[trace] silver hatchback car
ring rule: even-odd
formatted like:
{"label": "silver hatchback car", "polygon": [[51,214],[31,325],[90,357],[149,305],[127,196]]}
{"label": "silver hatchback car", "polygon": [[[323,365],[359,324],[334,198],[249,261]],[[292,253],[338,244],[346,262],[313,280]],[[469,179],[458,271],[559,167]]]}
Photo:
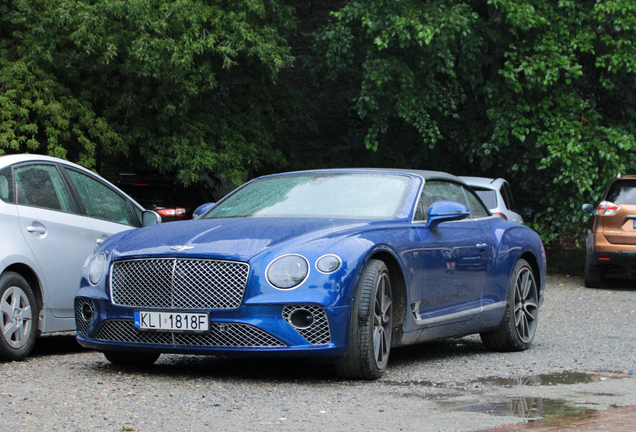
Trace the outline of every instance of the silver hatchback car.
{"label": "silver hatchback car", "polygon": [[500,178],[496,179],[477,177],[459,177],[473,189],[493,214],[509,221],[523,224],[524,222],[522,215],[529,216],[532,211],[528,208],[524,208],[521,212],[517,207],[509,183],[504,179]]}
{"label": "silver hatchback car", "polygon": [[75,331],[74,308],[74,297],[79,287],[83,264],[93,249],[111,235],[121,231],[161,221],[158,214],[146,211],[137,203],[110,183],[84,168],[61,159],[36,155],[0,155],[0,238],[2,242],[0,253],[0,360],[20,360],[28,356],[38,335],[45,332]]}

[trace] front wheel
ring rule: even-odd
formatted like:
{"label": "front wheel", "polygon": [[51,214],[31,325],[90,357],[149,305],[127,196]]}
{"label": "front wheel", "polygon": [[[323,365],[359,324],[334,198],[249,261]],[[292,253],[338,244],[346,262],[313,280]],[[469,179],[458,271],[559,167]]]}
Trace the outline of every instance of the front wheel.
{"label": "front wheel", "polygon": [[35,297],[27,281],[20,275],[14,272],[6,272],[0,276],[0,333],[0,359],[12,361],[22,360],[28,356],[34,347],[37,334],[37,318],[38,314]]}
{"label": "front wheel", "polygon": [[392,292],[389,272],[383,261],[372,259],[366,266],[357,287],[351,317],[348,353],[335,366],[336,373],[341,377],[349,379],[376,379],[381,377],[387,366],[391,347],[392,325]]}
{"label": "front wheel", "polygon": [[481,333],[481,339],[488,349],[502,352],[526,350],[532,343],[538,322],[539,300],[537,283],[532,268],[527,261],[520,259],[515,266],[508,290],[507,303],[502,324],[499,328],[493,331]]}

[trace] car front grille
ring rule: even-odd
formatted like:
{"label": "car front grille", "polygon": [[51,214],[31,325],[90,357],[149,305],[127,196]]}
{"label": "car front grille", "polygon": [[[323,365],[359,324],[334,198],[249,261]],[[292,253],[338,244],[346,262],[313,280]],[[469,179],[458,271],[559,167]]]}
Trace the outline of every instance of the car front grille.
{"label": "car front grille", "polygon": [[104,341],[159,345],[205,347],[243,347],[247,348],[268,347],[286,347],[283,342],[263,331],[251,325],[236,323],[212,323],[209,333],[178,333],[141,331],[137,330],[131,320],[106,320],[99,328],[93,338]]}
{"label": "car front grille", "polygon": [[249,266],[245,263],[217,260],[164,258],[166,259],[146,259],[119,261],[113,263],[111,283],[112,300],[114,304],[122,306],[187,310],[192,309],[234,309],[240,306],[246,288]]}

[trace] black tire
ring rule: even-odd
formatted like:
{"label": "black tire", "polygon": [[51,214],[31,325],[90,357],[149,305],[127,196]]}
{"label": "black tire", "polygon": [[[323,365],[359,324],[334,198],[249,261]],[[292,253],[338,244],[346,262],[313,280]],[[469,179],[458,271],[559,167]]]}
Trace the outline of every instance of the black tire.
{"label": "black tire", "polygon": [[532,267],[524,260],[520,258],[515,267],[508,287],[507,304],[502,323],[496,330],[479,334],[483,342],[489,350],[502,352],[519,351],[526,350],[531,344],[534,338],[538,321],[539,306],[538,301],[538,288]]}
{"label": "black tire", "polygon": [[6,272],[0,276],[0,360],[19,361],[27,357],[33,349],[37,335],[38,313],[36,301],[32,290],[27,281],[20,275],[14,272]]}
{"label": "black tire", "polygon": [[131,352],[133,351],[105,351],[103,353],[107,360],[113,364],[125,366],[133,366],[137,367],[142,366],[149,366],[155,363],[161,354],[159,353]]}
{"label": "black tire", "polygon": [[380,378],[384,372],[388,363],[391,345],[392,319],[393,310],[392,305],[392,294],[389,271],[383,261],[371,259],[364,269],[356,290],[351,316],[348,351],[344,358],[335,364],[335,371],[338,376],[349,379],[363,379],[370,380]]}
{"label": "black tire", "polygon": [[602,277],[600,269],[593,268],[591,265],[591,257],[586,253],[585,274],[585,286],[589,288],[599,288],[601,281]]}

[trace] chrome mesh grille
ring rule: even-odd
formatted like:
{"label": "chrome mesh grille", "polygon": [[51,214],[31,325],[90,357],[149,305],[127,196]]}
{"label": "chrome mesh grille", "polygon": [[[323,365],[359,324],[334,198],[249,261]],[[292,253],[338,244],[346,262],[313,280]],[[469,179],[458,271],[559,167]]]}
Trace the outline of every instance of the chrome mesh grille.
{"label": "chrome mesh grille", "polygon": [[84,317],[83,311],[85,304],[89,307],[92,312],[92,316],[96,312],[92,301],[87,299],[79,298],[76,302],[76,320],[78,331],[81,336],[86,336],[91,321],[87,321]]}
{"label": "chrome mesh grille", "polygon": [[283,342],[263,331],[253,326],[239,323],[211,323],[210,333],[175,333],[140,331],[135,328],[132,320],[106,320],[99,328],[95,334],[94,339],[113,342],[121,342],[158,345],[212,347],[282,347],[286,346]]}
{"label": "chrome mesh grille", "polygon": [[[286,305],[283,310],[283,318],[303,337],[312,345],[325,345],[331,342],[330,330],[327,316],[325,312],[321,307],[314,305]],[[291,321],[291,315],[293,311],[299,309],[304,309],[310,312],[314,318],[312,325],[307,328],[302,329],[294,326]]]}
{"label": "chrome mesh grille", "polygon": [[115,262],[112,269],[111,288],[113,303],[121,306],[176,309],[229,309],[238,308],[242,301],[247,281],[249,267],[246,263],[215,260],[181,259],[168,258],[162,259],[132,260]]}

